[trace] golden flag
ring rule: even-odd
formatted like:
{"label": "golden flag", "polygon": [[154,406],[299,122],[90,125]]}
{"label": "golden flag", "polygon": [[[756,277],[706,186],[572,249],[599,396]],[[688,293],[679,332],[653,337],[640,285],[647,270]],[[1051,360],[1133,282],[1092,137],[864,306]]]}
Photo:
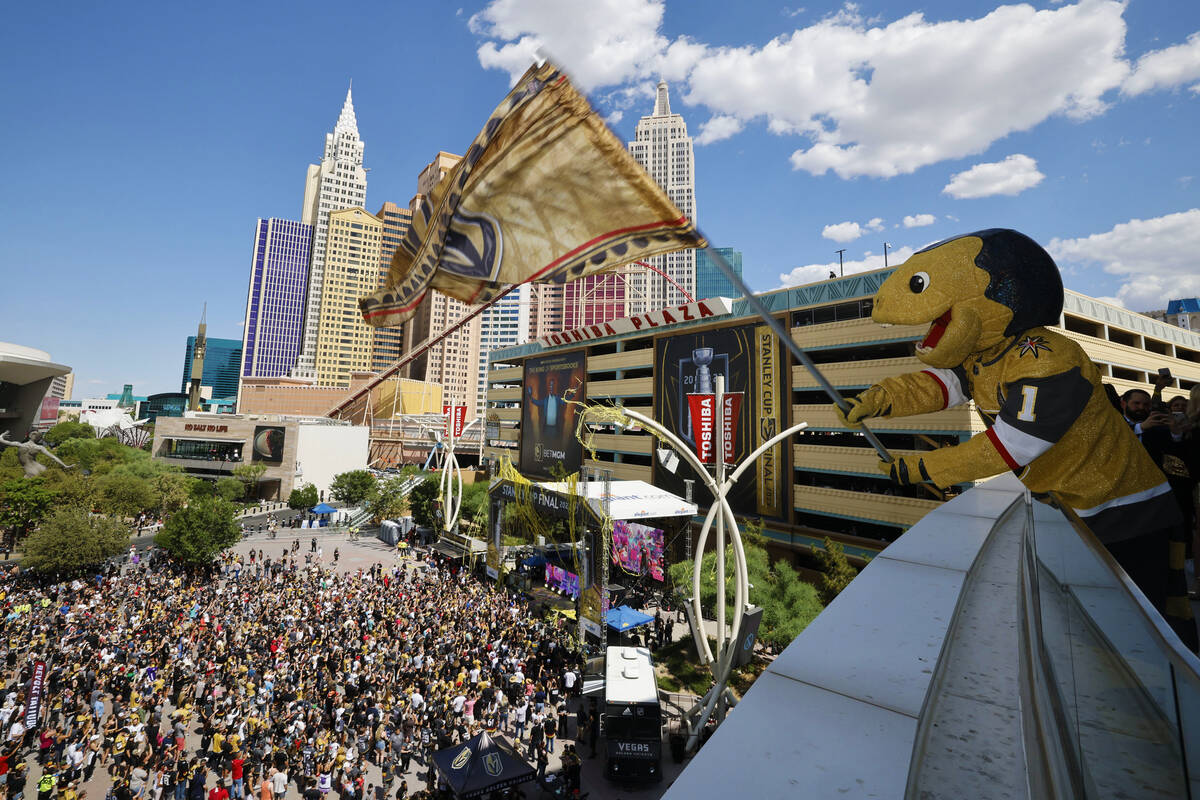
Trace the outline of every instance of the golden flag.
{"label": "golden flag", "polygon": [[376,327],[393,327],[408,319],[431,287],[470,304],[486,303],[510,285],[533,281],[562,283],[665,252],[707,246],[702,236],[637,162],[558,68],[549,62],[530,68],[495,111],[461,160],[414,215],[411,226],[393,256],[385,288],[358,301],[364,320]]}

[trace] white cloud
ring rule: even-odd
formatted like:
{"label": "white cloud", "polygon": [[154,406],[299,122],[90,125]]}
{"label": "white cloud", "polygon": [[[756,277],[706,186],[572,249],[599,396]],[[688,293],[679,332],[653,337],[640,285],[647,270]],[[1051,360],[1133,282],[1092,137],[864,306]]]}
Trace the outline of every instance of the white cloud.
{"label": "white cloud", "polygon": [[[828,279],[831,272],[837,276],[840,264],[835,260],[825,264],[810,264],[794,268],[789,272],[780,274],[779,278],[782,286],[794,286]],[[868,251],[862,260],[845,261],[841,266],[844,274],[848,275],[883,268],[885,263],[883,253],[876,254]],[[894,267],[903,263],[915,252],[911,246],[888,250],[888,266]]]}
{"label": "white cloud", "polygon": [[967,170],[952,175],[950,181],[943,189],[944,193],[959,199],[979,198],[997,195],[1015,195],[1040,183],[1046,176],[1037,169],[1037,161],[1023,154],[1014,154],[999,162],[983,163],[977,164]]}
{"label": "white cloud", "polygon": [[[653,85],[660,75],[672,83],[674,100],[708,109],[713,129],[701,131],[707,142],[734,135],[732,119],[744,126],[759,121],[776,135],[803,138],[791,157],[792,167],[820,175],[832,170],[843,179],[858,176],[893,177],[942,161],[976,155],[1010,133],[1029,130],[1056,114],[1082,120],[1104,112],[1120,87],[1127,93],[1189,79],[1194,41],[1144,56],[1133,75],[1125,55],[1125,0],[1085,0],[1041,10],[1029,4],[1000,6],[981,18],[932,20],[917,12],[889,22],[865,18],[853,4],[808,25],[786,31],[762,45],[714,46],[682,36],[669,40],[662,32],[666,0],[493,0],[470,19],[471,29],[483,39],[477,50],[481,65],[520,76],[537,52],[559,60],[584,90],[615,90],[624,103],[635,97],[643,112],[650,111]],[[612,95],[597,96],[603,106]],[[783,26],[798,24],[781,17]]]}
{"label": "white cloud", "polygon": [[936,217],[932,214],[923,213],[914,215],[906,215],[903,219],[903,224],[905,228],[923,227],[931,225],[936,222]]}
{"label": "white cloud", "polygon": [[[1145,54],[1139,58],[1131,74],[1126,78],[1121,87],[1122,93],[1132,96],[1158,89],[1172,88],[1191,81],[1200,81],[1200,31],[1189,36],[1187,42]],[[1192,92],[1200,91],[1200,83],[1191,87]]]}
{"label": "white cloud", "polygon": [[865,227],[872,231],[878,232],[884,228],[883,219],[878,217],[875,217],[868,221]]}
{"label": "white cloud", "polygon": [[864,234],[864,229],[856,222],[849,221],[825,226],[822,231],[822,236],[835,242],[844,243],[852,241],[859,238]]}
{"label": "white cloud", "polygon": [[695,145],[705,145],[727,139],[740,132],[745,125],[735,117],[724,115],[716,115],[701,125],[701,132],[694,140]]}
{"label": "white cloud", "polygon": [[1053,239],[1047,249],[1060,264],[1101,267],[1105,272],[1126,278],[1112,301],[1136,311],[1144,311],[1165,308],[1168,299],[1200,295],[1200,274],[1195,265],[1195,254],[1200,251],[1200,208],[1144,220],[1135,219],[1116,225],[1109,231],[1075,239]]}

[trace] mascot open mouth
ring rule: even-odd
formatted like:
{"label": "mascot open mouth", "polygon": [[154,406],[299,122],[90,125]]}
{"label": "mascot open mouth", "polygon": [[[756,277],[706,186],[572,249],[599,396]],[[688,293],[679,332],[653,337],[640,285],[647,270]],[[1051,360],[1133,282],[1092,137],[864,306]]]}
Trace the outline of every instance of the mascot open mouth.
{"label": "mascot open mouth", "polygon": [[941,340],[951,320],[952,310],[948,310],[932,322],[928,332],[924,339],[917,346],[918,352],[927,352],[933,350]]}

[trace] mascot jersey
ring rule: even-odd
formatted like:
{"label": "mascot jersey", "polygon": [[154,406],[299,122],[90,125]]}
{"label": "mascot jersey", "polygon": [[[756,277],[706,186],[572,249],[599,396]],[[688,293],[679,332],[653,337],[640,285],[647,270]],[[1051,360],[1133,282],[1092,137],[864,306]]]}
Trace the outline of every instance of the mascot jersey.
{"label": "mascot jersey", "polygon": [[917,347],[917,357],[930,368],[881,381],[852,400],[842,420],[851,427],[867,417],[896,417],[932,412],[974,400],[989,429],[958,445],[903,458],[885,467],[901,483],[928,482],[944,487],[1013,470],[1032,493],[1054,493],[1086,520],[1101,542],[1112,543],[1176,523],[1177,513],[1166,480],[1106,396],[1097,368],[1072,339],[1042,326],[1058,323],[1064,294],[1056,264],[1039,245],[1014,230],[991,229],[948,240],[917,253],[886,280],[875,297],[872,319],[882,324],[930,324],[929,332]]}

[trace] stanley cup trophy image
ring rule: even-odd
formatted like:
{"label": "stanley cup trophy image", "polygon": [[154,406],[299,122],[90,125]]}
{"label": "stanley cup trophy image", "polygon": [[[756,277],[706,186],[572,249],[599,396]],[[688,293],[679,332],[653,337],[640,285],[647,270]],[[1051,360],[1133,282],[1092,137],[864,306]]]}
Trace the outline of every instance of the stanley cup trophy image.
{"label": "stanley cup trophy image", "polygon": [[[695,445],[692,429],[691,413],[686,395],[691,393],[704,394],[714,394],[714,375],[723,375],[728,378],[729,356],[725,353],[716,353],[713,347],[697,347],[692,350],[691,359],[681,359],[679,363],[679,407],[682,412],[681,418],[682,428],[675,432],[691,445]],[[688,362],[696,368],[693,375],[686,374],[685,369]],[[718,365],[715,373],[713,368],[714,362]]]}

